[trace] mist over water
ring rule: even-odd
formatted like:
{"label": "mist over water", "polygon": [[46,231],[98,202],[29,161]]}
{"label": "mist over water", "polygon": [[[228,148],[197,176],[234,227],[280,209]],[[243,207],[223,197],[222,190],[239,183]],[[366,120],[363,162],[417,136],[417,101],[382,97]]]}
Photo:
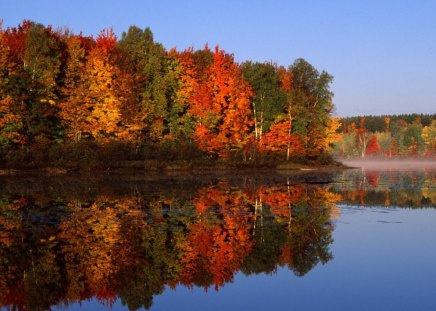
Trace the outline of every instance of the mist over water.
{"label": "mist over water", "polygon": [[436,160],[428,159],[411,159],[379,160],[371,160],[373,159],[365,160],[354,159],[352,160],[342,160],[341,162],[345,165],[351,167],[361,168],[375,170],[396,170],[400,171],[411,170],[436,169]]}

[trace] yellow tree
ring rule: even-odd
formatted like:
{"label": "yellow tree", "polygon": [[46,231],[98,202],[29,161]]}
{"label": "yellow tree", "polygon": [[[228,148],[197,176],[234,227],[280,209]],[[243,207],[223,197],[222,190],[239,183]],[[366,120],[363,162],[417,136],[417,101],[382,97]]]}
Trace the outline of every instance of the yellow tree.
{"label": "yellow tree", "polygon": [[117,40],[115,33],[111,30],[103,30],[97,38],[95,47],[90,52],[85,72],[85,77],[89,85],[88,93],[85,99],[85,105],[89,105],[92,109],[86,120],[90,127],[90,133],[97,141],[104,142],[110,140],[115,139],[122,129],[120,124],[121,120],[121,108],[126,98],[122,96],[117,89],[119,85],[117,79],[121,76],[121,72],[115,64],[115,52],[114,50]]}
{"label": "yellow tree", "polygon": [[431,124],[429,126],[425,126],[422,131],[422,137],[424,141],[424,142],[428,147],[428,151],[427,151],[429,155],[435,155],[436,153],[436,120],[433,120]]}
{"label": "yellow tree", "polygon": [[324,140],[323,149],[326,150],[331,151],[333,147],[333,144],[340,141],[341,140],[341,136],[337,131],[341,125],[340,122],[340,118],[338,117],[331,117],[327,122],[327,124],[325,132],[325,136]]}
{"label": "yellow tree", "polygon": [[68,39],[67,44],[68,57],[66,62],[65,75],[65,82],[62,91],[64,99],[59,106],[60,110],[59,114],[67,129],[67,136],[75,142],[81,141],[82,134],[90,131],[90,127],[87,121],[91,107],[90,102],[85,100],[88,93],[88,84],[84,77],[86,61],[85,56],[86,50],[82,43],[83,38],[79,36],[73,36]]}

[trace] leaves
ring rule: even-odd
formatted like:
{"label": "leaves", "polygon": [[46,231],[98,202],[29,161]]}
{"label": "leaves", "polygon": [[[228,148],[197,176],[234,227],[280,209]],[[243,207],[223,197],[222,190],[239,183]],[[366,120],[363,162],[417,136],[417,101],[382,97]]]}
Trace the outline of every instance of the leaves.
{"label": "leaves", "polygon": [[267,132],[259,143],[259,150],[264,151],[279,152],[284,155],[289,147],[289,151],[291,156],[299,156],[305,153],[305,148],[303,144],[299,135],[295,134],[290,134],[290,125],[288,121],[283,121],[275,124],[271,127],[270,131]]}
{"label": "leaves", "polygon": [[[4,148],[25,147],[28,155],[30,149],[43,149],[50,145],[86,141],[106,145],[116,141],[131,145],[137,158],[141,148],[171,150],[183,145],[197,153],[214,157],[256,160],[260,153],[286,152],[288,160],[291,155],[295,158],[318,156],[329,149],[336,123],[330,119],[332,93],[328,90],[332,79],[325,71],[320,73],[307,62],[300,59],[287,69],[270,63],[236,63],[232,54],[218,48],[211,50],[206,46],[203,50],[168,51],[159,43],[155,42],[153,34],[149,28],[143,29],[133,26],[118,40],[112,29],[104,29],[94,38],[61,30],[24,20],[20,26],[1,30],[0,53],[0,142]],[[290,124],[285,136],[284,119]],[[167,158],[175,158],[177,154],[167,154]]]}
{"label": "leaves", "polygon": [[204,68],[204,75],[198,79],[198,86],[191,98],[191,103],[188,113],[192,115],[196,123],[194,136],[201,149],[213,154],[217,154],[222,157],[226,157],[234,150],[240,150],[248,140],[249,136],[249,130],[252,123],[250,107],[251,105],[250,99],[253,94],[250,85],[245,81],[239,68],[233,61],[233,57],[216,47],[212,55],[213,62],[208,67]]}

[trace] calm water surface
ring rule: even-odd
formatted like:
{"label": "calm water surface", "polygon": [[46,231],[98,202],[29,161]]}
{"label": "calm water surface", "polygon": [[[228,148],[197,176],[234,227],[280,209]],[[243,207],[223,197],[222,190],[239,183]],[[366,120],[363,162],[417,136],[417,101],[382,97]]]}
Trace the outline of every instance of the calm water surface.
{"label": "calm water surface", "polygon": [[163,310],[263,310],[267,309],[324,310],[433,310],[436,303],[436,170],[426,169],[399,171],[358,170],[291,176],[279,175],[190,177],[110,178],[2,179],[0,197],[0,306],[6,310],[133,310],[140,309]]}

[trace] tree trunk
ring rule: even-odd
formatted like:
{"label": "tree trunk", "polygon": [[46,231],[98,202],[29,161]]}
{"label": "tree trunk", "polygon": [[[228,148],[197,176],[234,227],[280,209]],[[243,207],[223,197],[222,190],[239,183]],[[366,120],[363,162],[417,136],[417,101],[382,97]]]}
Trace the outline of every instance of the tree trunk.
{"label": "tree trunk", "polygon": [[259,140],[263,139],[262,138],[263,132],[263,111],[261,111],[260,122],[259,136]]}
{"label": "tree trunk", "polygon": [[287,150],[286,155],[286,161],[289,161],[290,157],[290,143],[291,139],[292,123],[291,105],[291,103],[289,103],[288,108],[289,125],[288,136]]}
{"label": "tree trunk", "polygon": [[253,108],[254,120],[254,124],[255,130],[254,128],[255,136],[256,142],[258,139],[258,127],[256,111],[256,106],[254,100],[253,102]]}

